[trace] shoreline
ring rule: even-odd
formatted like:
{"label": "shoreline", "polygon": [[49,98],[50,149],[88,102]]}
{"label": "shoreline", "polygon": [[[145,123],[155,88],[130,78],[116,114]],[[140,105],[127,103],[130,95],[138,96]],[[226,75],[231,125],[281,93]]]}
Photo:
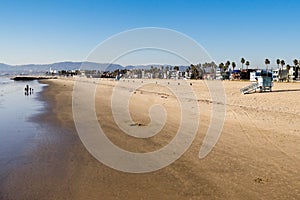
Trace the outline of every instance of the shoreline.
{"label": "shoreline", "polygon": [[[45,132],[37,137],[37,145],[29,152],[31,160],[10,176],[10,181],[6,184],[7,198],[18,199],[24,198],[31,199],[97,199],[101,198],[110,199],[151,199],[155,198],[172,199],[176,198],[185,199],[216,199],[220,198],[233,199],[248,198],[246,199],[296,198],[300,196],[296,189],[300,187],[298,169],[300,165],[300,151],[298,147],[300,136],[299,128],[300,111],[299,107],[294,108],[297,103],[297,97],[300,93],[296,84],[276,84],[275,89],[284,92],[260,93],[241,96],[238,88],[249,83],[225,82],[224,86],[228,100],[225,125],[221,137],[211,153],[201,161],[198,157],[199,150],[209,124],[210,111],[209,94],[203,81],[193,81],[193,87],[197,94],[199,101],[201,125],[199,129],[195,140],[190,148],[182,157],[166,168],[148,174],[130,174],[117,171],[105,166],[90,155],[81,142],[75,129],[72,114],[72,96],[73,82],[69,80],[57,79],[55,80],[42,80],[41,82],[49,84],[41,94],[41,100],[47,102],[47,110],[42,114],[35,117],[36,122],[41,125]],[[105,127],[111,129],[111,133],[107,136],[120,147],[133,151],[142,151],[155,149],[161,147],[173,137],[169,134],[153,138],[149,141],[139,141],[120,134],[118,129],[115,129],[109,112],[107,105],[103,111],[96,114]],[[139,109],[145,108],[139,102],[145,98],[156,98],[157,94],[143,92],[136,95],[132,101],[137,105],[141,105],[134,109],[132,114],[137,119],[147,121],[147,117],[139,114]],[[165,133],[172,132],[175,127],[176,116],[166,128]],[[97,95],[97,99],[102,102],[108,102],[110,95]],[[169,97],[165,100],[171,105],[167,108],[172,112],[176,112],[175,106],[172,106],[173,99]],[[100,89],[105,94],[109,94],[112,88],[103,84]],[[283,102],[289,98],[288,106]],[[109,80],[108,85],[113,84]],[[288,90],[296,90],[289,93]]]}

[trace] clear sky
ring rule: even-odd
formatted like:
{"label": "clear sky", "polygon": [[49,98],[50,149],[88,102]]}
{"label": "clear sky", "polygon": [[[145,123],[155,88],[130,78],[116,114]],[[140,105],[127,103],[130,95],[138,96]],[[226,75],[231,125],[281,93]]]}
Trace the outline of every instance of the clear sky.
{"label": "clear sky", "polygon": [[72,0],[22,0],[18,1],[12,0],[0,0],[0,63],[17,64],[40,63],[49,63],[61,61],[74,61],[85,60],[90,51],[101,42],[114,34],[134,28],[145,27],[162,27],[176,30],[190,36],[205,48],[216,62],[229,60],[237,62],[239,67],[241,56],[250,61],[252,66],[263,66],[265,58],[269,58],[274,65],[277,58],[285,59],[291,65],[294,58],[300,59],[300,1],[296,0],[197,0],[187,0],[183,1],[175,0],[114,0],[100,1],[84,0],[80,1]]}

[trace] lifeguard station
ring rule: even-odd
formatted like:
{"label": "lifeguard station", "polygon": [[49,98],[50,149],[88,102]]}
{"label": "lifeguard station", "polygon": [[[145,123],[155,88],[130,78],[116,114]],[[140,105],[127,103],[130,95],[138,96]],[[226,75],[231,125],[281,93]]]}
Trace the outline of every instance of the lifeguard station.
{"label": "lifeguard station", "polygon": [[261,70],[256,73],[256,78],[255,76],[256,82],[252,84],[241,89],[240,90],[242,94],[248,94],[252,92],[257,92],[255,91],[259,90],[259,92],[270,91],[271,93],[273,85],[273,81],[272,72],[270,71],[265,70]]}

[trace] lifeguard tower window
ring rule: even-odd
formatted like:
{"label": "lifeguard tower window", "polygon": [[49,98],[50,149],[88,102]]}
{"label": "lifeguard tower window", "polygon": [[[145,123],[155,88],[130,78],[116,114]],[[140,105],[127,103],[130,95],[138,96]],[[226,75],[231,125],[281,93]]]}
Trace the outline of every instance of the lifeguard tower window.
{"label": "lifeguard tower window", "polygon": [[270,71],[263,70],[261,71],[256,73],[256,76],[261,76],[272,77],[272,72]]}

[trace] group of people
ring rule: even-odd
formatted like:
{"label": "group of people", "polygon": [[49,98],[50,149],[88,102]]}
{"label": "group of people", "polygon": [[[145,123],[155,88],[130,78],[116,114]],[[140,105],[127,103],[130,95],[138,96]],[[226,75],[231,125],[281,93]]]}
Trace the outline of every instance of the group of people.
{"label": "group of people", "polygon": [[33,94],[34,90],[33,88],[29,87],[29,85],[26,85],[25,88],[25,96],[27,96]]}

